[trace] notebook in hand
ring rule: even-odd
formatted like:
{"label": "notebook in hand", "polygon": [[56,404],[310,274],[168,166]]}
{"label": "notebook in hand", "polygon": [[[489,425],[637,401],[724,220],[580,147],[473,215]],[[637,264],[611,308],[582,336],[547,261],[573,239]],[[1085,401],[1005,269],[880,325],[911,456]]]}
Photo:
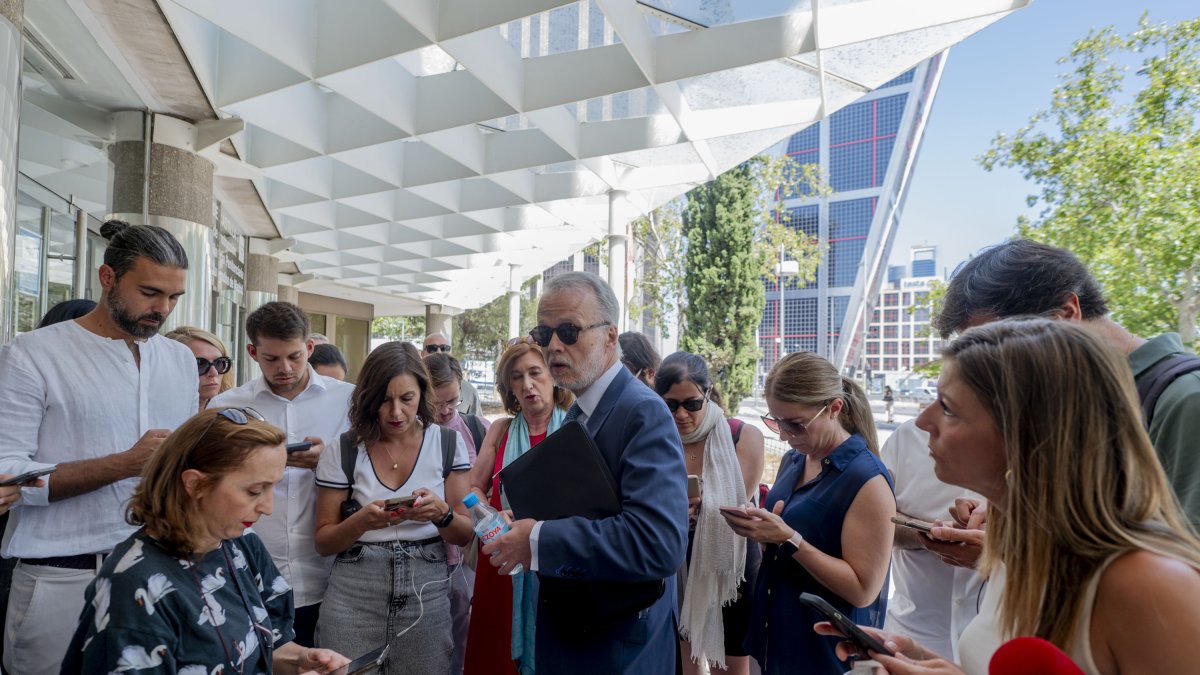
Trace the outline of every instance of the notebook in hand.
{"label": "notebook in hand", "polygon": [[500,472],[501,482],[516,519],[551,520],[574,516],[596,519],[617,515],[622,509],[615,481],[600,451],[584,426],[575,420],[565,424]]}

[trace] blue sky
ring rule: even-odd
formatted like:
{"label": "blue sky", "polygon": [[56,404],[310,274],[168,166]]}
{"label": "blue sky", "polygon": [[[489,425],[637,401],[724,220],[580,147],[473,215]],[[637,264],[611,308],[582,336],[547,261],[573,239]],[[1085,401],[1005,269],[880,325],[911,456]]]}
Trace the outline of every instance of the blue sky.
{"label": "blue sky", "polygon": [[1130,3],[1114,0],[1040,0],[963,41],[951,50],[930,119],[891,256],[891,264],[907,264],[910,246],[926,242],[939,245],[939,271],[950,271],[973,251],[1012,236],[1018,215],[1034,213],[1026,205],[1026,195],[1037,193],[1036,187],[1011,170],[986,171],[973,159],[985,152],[998,131],[1010,133],[1022,127],[1036,110],[1048,108],[1058,74],[1068,69],[1056,61],[1068,53],[1071,43],[1092,29],[1114,24],[1121,33],[1134,29],[1141,14],[1148,10],[1151,21],[1176,21],[1200,15],[1198,3],[1176,0]]}

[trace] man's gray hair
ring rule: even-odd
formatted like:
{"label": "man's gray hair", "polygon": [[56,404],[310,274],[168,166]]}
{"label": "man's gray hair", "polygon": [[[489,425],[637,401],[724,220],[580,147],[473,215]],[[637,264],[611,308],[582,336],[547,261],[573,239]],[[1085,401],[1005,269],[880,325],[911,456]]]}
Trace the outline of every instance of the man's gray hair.
{"label": "man's gray hair", "polygon": [[607,322],[611,325],[619,325],[620,308],[616,295],[607,283],[594,273],[581,271],[570,271],[555,276],[546,282],[543,288],[543,297],[567,290],[577,290],[590,293],[596,300],[600,313],[600,319]]}

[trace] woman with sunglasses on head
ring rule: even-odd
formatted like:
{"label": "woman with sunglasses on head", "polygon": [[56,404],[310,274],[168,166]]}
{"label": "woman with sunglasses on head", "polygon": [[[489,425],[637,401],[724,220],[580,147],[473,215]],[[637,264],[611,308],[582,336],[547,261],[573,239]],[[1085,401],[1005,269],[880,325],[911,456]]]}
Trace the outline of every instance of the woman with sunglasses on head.
{"label": "woman with sunglasses on head", "polygon": [[[1138,393],[1127,359],[1096,333],[1078,322],[1029,318],[1004,320],[970,329],[944,349],[937,399],[918,416],[917,425],[930,434],[929,446],[939,480],[977,491],[988,499],[987,529],[980,572],[989,578],[979,615],[966,627],[958,643],[961,668],[904,636],[868,630],[899,656],[877,658],[893,674],[962,673],[985,675],[1002,642],[1031,635],[1053,643],[1086,675],[1117,675],[1197,672],[1194,642],[1200,628],[1200,540],[1181,509],[1144,427]],[[934,527],[933,536],[950,535],[952,527]]]}
{"label": "woman with sunglasses on head", "polygon": [[700,478],[701,496],[691,498],[688,557],[680,576],[682,603],[680,622],[681,647],[684,658],[684,674],[699,675],[707,664],[710,673],[749,673],[749,657],[743,646],[750,622],[750,596],[761,560],[760,545],[734,533],[725,523],[719,508],[739,506],[753,501],[763,469],[764,447],[762,432],[735,419],[726,420],[718,392],[704,360],[695,354],[680,351],[667,357],[657,371],[653,387],[668,406],[683,443],[684,457],[688,475]]}
{"label": "woman with sunglasses on head", "polygon": [[813,353],[797,352],[780,359],[766,379],[765,392],[769,415],[762,420],[799,454],[778,476],[762,507],[741,513],[722,511],[733,531],[766,545],[755,589],[749,647],[765,675],[800,672],[839,675],[850,668],[834,653],[838,640],[813,634],[812,626],[823,618],[798,600],[801,593],[816,593],[856,623],[881,627],[886,611],[886,584],[894,527],[890,520],[897,512],[890,476],[878,455],[878,444],[870,404],[863,389],[853,380],[841,376],[829,362]]}
{"label": "woman with sunglasses on head", "polygon": [[[560,427],[574,398],[569,391],[554,385],[541,347],[528,338],[514,338],[498,361],[495,379],[497,391],[510,418],[497,420],[485,436],[471,474],[471,486],[482,501],[487,500],[496,510],[508,510],[509,506],[500,487],[499,472]],[[464,675],[528,675],[534,672],[533,659],[536,573],[526,572],[510,577],[488,570],[477,571]]]}
{"label": "woman with sunglasses on head", "polygon": [[215,335],[205,330],[189,326],[180,326],[167,333],[166,337],[173,339],[186,345],[195,354],[199,376],[199,410],[204,410],[210,400],[218,394],[234,387],[233,363],[223,342]]}
{"label": "woman with sunglasses on head", "polygon": [[317,468],[316,551],[323,555],[336,555],[317,626],[317,643],[348,653],[365,653],[390,642],[390,650],[382,672],[388,675],[444,675],[450,671],[452,631],[448,584],[450,571],[445,544],[466,545],[472,537],[471,521],[461,501],[468,490],[468,456],[460,434],[435,424],[430,377],[415,346],[405,342],[387,342],[371,352],[362,367],[349,409],[350,429],[336,448],[324,453]]}
{"label": "woman with sunglasses on head", "polygon": [[247,531],[257,520],[273,510],[273,486],[282,478],[286,459],[284,433],[263,421],[252,409],[227,408],[200,412],[173,432],[152,455],[128,505],[127,520],[140,529],[115,548],[85,592],[85,607],[61,668],[63,674],[152,671],[156,673],[327,673],[350,661],[329,649],[307,649],[293,643],[293,595],[258,536]]}

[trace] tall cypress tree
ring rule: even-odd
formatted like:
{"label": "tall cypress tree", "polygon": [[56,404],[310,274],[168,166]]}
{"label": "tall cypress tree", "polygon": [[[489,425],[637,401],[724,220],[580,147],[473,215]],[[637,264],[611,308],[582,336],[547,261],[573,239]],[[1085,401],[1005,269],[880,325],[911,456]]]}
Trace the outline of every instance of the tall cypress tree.
{"label": "tall cypress tree", "polygon": [[681,348],[704,357],[725,400],[728,415],[735,415],[741,400],[751,392],[758,350],[755,335],[765,304],[765,293],[761,278],[762,264],[755,252],[756,218],[760,213],[758,205],[760,188],[750,161],[722,174],[714,180],[689,192],[684,217],[684,230],[687,242],[684,282],[686,297],[683,313],[686,323],[681,339]]}

